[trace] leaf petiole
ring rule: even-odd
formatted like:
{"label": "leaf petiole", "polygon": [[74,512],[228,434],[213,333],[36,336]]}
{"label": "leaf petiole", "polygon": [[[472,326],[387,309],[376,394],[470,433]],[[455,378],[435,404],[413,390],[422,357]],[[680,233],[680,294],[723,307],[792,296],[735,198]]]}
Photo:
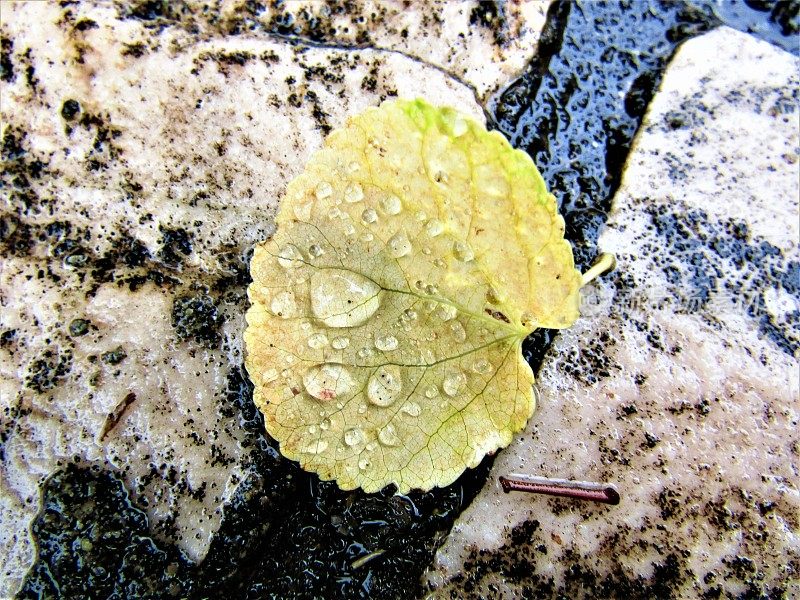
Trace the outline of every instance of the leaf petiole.
{"label": "leaf petiole", "polygon": [[589,269],[589,270],[582,274],[582,286],[585,286],[598,277],[612,271],[616,268],[616,259],[614,255],[609,253],[603,253],[598,258]]}

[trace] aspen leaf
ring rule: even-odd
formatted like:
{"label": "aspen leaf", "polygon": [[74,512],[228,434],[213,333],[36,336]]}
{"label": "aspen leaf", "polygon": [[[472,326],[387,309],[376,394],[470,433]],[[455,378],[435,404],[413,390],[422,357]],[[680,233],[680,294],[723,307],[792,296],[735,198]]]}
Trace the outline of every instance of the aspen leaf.
{"label": "aspen leaf", "polygon": [[372,493],[394,482],[399,492],[448,485],[487,454],[509,444],[514,433],[522,429],[534,410],[533,373],[521,354],[521,341],[536,328],[568,328],[577,318],[581,282],[556,204],[528,155],[513,149],[504,137],[449,108],[436,108],[421,100],[387,102],[350,119],[345,127],[332,133],[287,190],[276,221],[277,233],[254,250],[245,337],[247,369],[255,387],[254,399],[283,454],[345,489],[361,488]]}

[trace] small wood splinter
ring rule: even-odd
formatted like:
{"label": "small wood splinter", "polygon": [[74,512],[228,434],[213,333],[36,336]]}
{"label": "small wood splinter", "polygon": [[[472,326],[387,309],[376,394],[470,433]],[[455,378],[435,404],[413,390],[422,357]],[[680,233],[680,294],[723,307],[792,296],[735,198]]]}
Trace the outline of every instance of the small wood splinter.
{"label": "small wood splinter", "polygon": [[617,490],[612,486],[607,484],[580,482],[540,477],[526,476],[522,479],[500,476],[499,481],[505,493],[513,491],[521,491],[582,500],[588,500],[613,505],[619,504],[620,496]]}

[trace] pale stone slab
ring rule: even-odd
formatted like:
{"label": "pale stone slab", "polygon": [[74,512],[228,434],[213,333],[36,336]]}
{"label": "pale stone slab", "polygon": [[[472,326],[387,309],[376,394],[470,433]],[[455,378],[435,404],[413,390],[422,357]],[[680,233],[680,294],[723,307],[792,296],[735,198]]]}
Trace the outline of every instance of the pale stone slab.
{"label": "pale stone slab", "polygon": [[[765,43],[725,27],[685,43],[671,63],[631,152],[600,249],[617,254],[618,270],[590,289],[585,315],[573,329],[561,333],[544,361],[538,384],[543,399],[527,430],[497,458],[488,484],[458,521],[429,574],[435,597],[549,597],[558,589],[572,597],[635,596],[695,598],[716,588],[735,597],[748,590],[763,594],[782,589],[788,598],[800,595],[800,463],[798,358],[800,295],[798,279],[798,59]],[[516,473],[614,483],[623,498],[617,507],[587,505],[501,491],[496,477]]]}
{"label": "pale stone slab", "polygon": [[[393,51],[300,47],[269,36],[228,36],[218,32],[192,33],[177,26],[152,27],[138,19],[121,19],[113,4],[61,6],[54,2],[3,3],[2,36],[12,41],[13,76],[0,90],[5,163],[0,199],[5,253],[0,257],[0,334],[0,400],[3,447],[0,469],[0,597],[14,593],[32,560],[33,551],[27,528],[39,505],[38,487],[43,478],[73,459],[110,466],[122,473],[137,502],[146,506],[156,537],[175,539],[190,558],[201,560],[221,517],[221,508],[242,476],[245,455],[240,424],[226,410],[228,379],[241,361],[245,287],[235,279],[246,267],[248,249],[271,233],[275,211],[286,182],[296,175],[330,128],[388,96],[425,97],[431,102],[452,105],[482,120],[473,91],[440,69]],[[372,76],[377,83],[365,90],[363,82]]]}

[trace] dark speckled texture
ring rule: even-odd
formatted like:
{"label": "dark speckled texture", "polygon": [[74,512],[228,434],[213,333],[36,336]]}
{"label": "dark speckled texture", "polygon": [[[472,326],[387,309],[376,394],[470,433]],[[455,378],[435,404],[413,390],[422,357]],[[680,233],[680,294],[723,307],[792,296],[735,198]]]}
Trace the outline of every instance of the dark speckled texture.
{"label": "dark speckled texture", "polygon": [[[43,485],[44,503],[33,530],[41,552],[19,597],[80,597],[383,598],[405,598],[424,594],[419,578],[456,518],[483,486],[491,459],[444,490],[400,496],[344,492],[305,473],[277,453],[252,402],[251,389],[240,368],[233,367],[221,395],[221,414],[243,429],[245,476],[228,506],[205,561],[197,566],[169,543],[150,538],[145,515],[129,497],[119,478],[94,465],[69,465]],[[578,264],[585,268],[596,256],[597,241],[632,140],[677,44],[718,24],[718,18],[676,3],[586,3],[552,5],[543,43],[526,73],[488,104],[487,111],[515,145],[529,151],[562,204]],[[152,1],[118,4],[122,17],[142,22],[154,30],[179,27],[199,37],[222,33],[236,37],[261,28],[296,45],[300,54],[307,43],[369,47],[379,35],[373,28],[382,15],[360,16],[358,6],[349,2],[332,3],[326,14],[277,3],[265,24],[263,4],[249,1],[236,17],[186,10],[177,4]],[[67,226],[41,229],[9,213],[0,223],[2,253],[23,257],[36,245],[47,244],[47,252],[84,269],[89,282],[117,281],[135,290],[150,281],[171,290],[195,250],[191,230],[175,227],[162,228],[158,247],[152,251],[130,236],[99,257],[87,250],[84,232]],[[575,561],[562,588],[544,580],[526,582],[526,563],[547,559],[537,542],[539,523],[529,520],[513,530],[507,544],[497,552],[471,555],[451,597],[473,597],[475,586],[487,574],[498,574],[522,586],[523,597],[598,597],[669,598],[672,582],[687,572],[680,552],[666,552],[652,576],[633,581],[623,573],[596,574]],[[655,211],[650,216],[670,250],[697,253],[696,270],[676,276],[675,286],[716,290],[716,257],[764,255],[760,274],[797,282],[797,264],[781,271],[770,262],[770,245],[748,238],[745,227],[731,219],[729,232],[707,233],[704,214],[690,211],[680,217]],[[218,307],[226,300],[240,306],[249,280],[239,250],[231,251],[227,276],[206,286],[185,286],[172,302],[172,325],[178,338],[206,346],[219,347],[225,316]],[[46,162],[25,152],[25,133],[8,127],[3,136],[3,187],[21,206],[31,202],[28,181],[50,176]],[[115,127],[71,98],[56,108],[66,128],[82,128],[94,134],[91,168],[101,172],[105,161],[115,159]],[[620,368],[607,353],[615,340],[601,337],[572,366],[574,377],[588,384],[615,375]],[[30,372],[29,386],[41,392],[55,385],[71,363],[68,350],[43,357]],[[470,15],[474,26],[488,29],[499,46],[507,41],[504,3],[489,3]],[[24,58],[14,59],[14,40],[2,37],[0,77],[5,81],[25,76],[34,88],[37,78]],[[223,75],[251,61],[273,62],[275,58],[242,51],[202,55],[197,64],[212,62]],[[754,585],[752,598],[781,598],[781,590],[757,588],[757,572],[742,558],[728,572]],[[765,321],[763,330],[788,352],[796,351],[797,322],[788,330]],[[544,331],[532,337],[525,347],[530,363],[537,369],[554,333]],[[318,129],[326,133],[331,127],[312,90],[286,101],[312,106]],[[766,13],[781,27],[791,27],[790,7]],[[330,26],[329,15],[347,15],[353,22],[348,32]],[[83,336],[93,325],[83,318],[69,326],[71,336]],[[666,495],[658,500],[667,517],[683,508]],[[127,58],[146,57],[151,48],[142,43],[128,46]],[[352,563],[378,549],[385,552],[357,568]],[[364,90],[375,91],[377,72],[363,79]],[[14,331],[2,331],[2,344],[14,344]],[[306,71],[309,80],[335,75]],[[132,181],[128,193],[136,195],[142,186]],[[81,32],[92,28],[90,21],[75,24]],[[736,520],[720,508],[721,521]],[[110,362],[125,360],[123,348]],[[653,435],[643,443],[658,445]],[[660,344],[656,331],[651,344]]]}

